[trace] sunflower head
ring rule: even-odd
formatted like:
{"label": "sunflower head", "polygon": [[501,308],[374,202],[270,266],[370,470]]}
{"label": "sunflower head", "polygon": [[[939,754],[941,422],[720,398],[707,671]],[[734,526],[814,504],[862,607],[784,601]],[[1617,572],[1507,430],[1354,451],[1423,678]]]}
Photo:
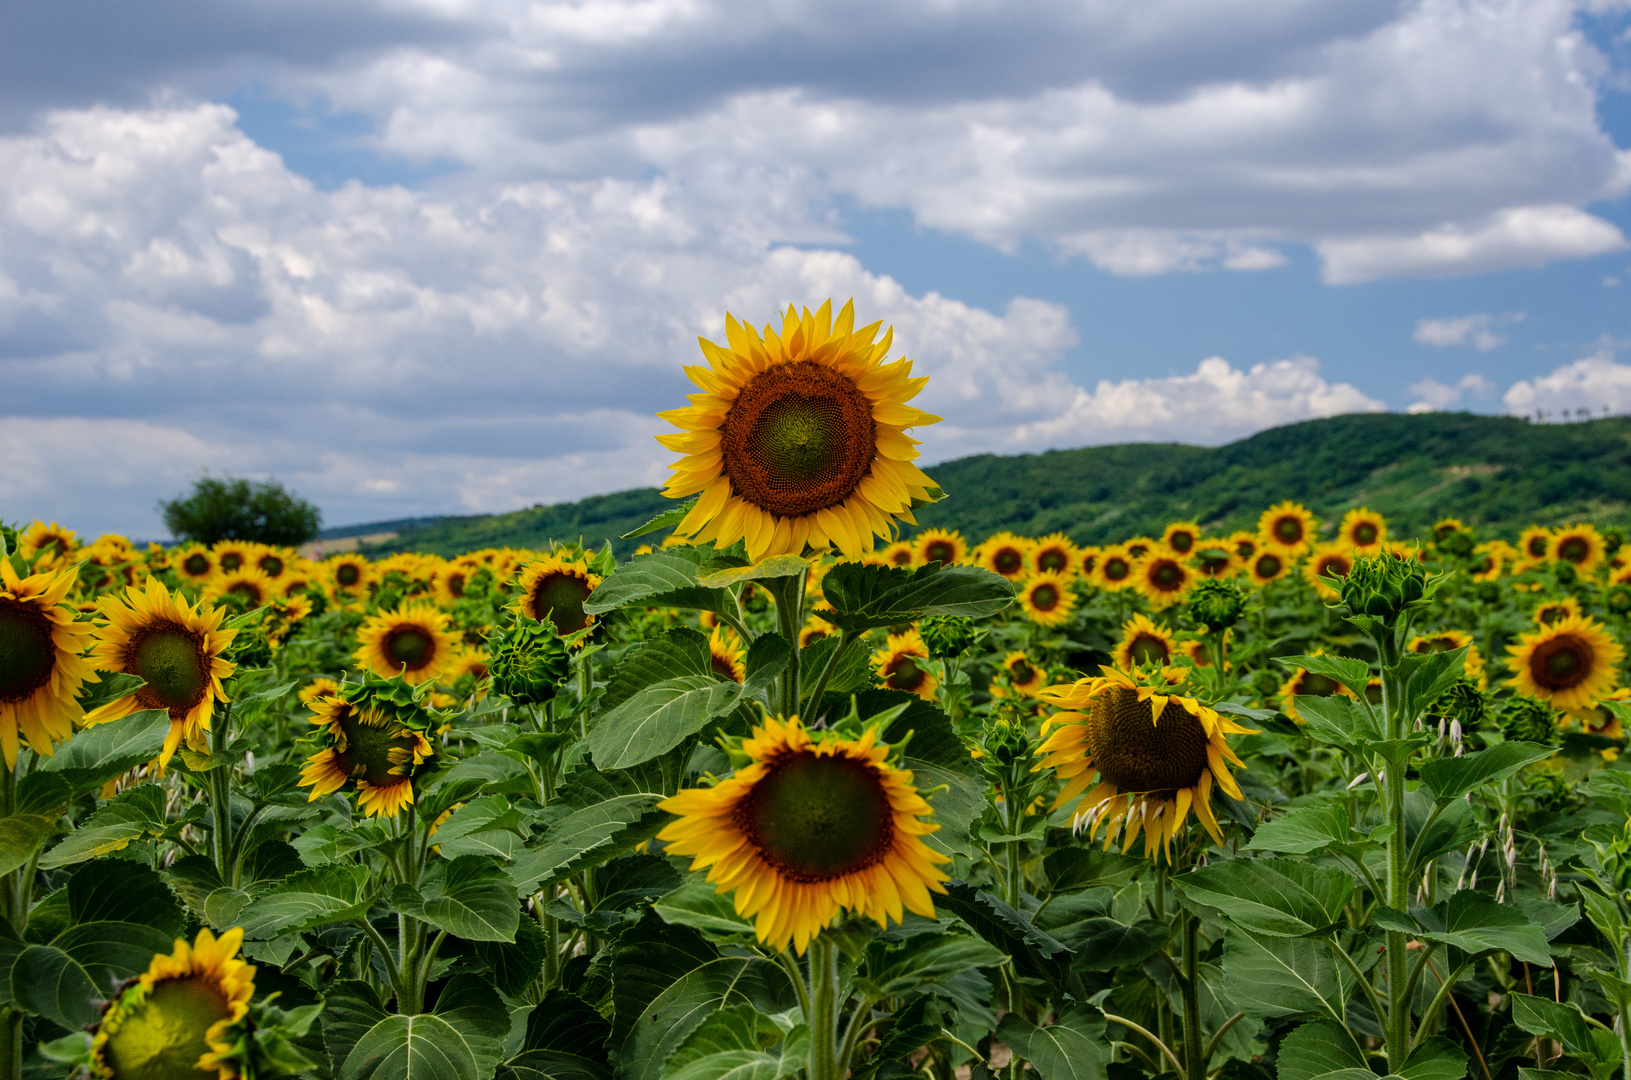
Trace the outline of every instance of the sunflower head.
{"label": "sunflower head", "polygon": [[1600,622],[1588,617],[1570,616],[1521,636],[1518,643],[1508,647],[1510,665],[1515,675],[1506,682],[1519,694],[1545,701],[1554,709],[1568,711],[1590,708],[1614,689],[1625,651]]}
{"label": "sunflower head", "polygon": [[396,610],[377,614],[364,621],[357,631],[359,647],[353,657],[361,669],[386,678],[400,674],[411,686],[433,681],[446,671],[454,660],[459,638],[449,630],[449,615],[428,603],[409,603]]}
{"label": "sunflower head", "polygon": [[1022,696],[1031,697],[1046,684],[1046,671],[1029,658],[1025,652],[1021,650],[1008,653],[1003,660],[1002,667],[1013,689]]}
{"label": "sunflower head", "polygon": [[329,583],[337,594],[348,596],[362,596],[366,593],[372,577],[368,560],[361,556],[352,554],[342,554],[328,558],[322,565]]}
{"label": "sunflower head", "polygon": [[1194,522],[1173,522],[1165,528],[1162,538],[1162,544],[1169,550],[1181,556],[1187,556],[1195,550],[1201,539],[1201,528]]}
{"label": "sunflower head", "polygon": [[737,914],[754,919],[759,940],[781,950],[791,944],[799,954],[842,910],[852,911],[883,926],[910,911],[934,919],[931,892],[943,892],[947,875],[937,865],[951,861],[923,842],[939,826],[928,820],[933,810],[914,787],[912,774],[890,761],[892,748],[880,742],[876,726],[855,733],[853,715],[836,730],[809,733],[798,720],[767,717],[748,739],[727,745],[736,772],[712,787],[683,790],[657,806],[677,818],[658,834],[670,854],[693,857],[692,869],[709,868],[708,878],[722,894],[732,893]]}
{"label": "sunflower head", "polygon": [[[1306,722],[1297,709],[1296,697],[1324,697],[1335,696],[1354,697],[1353,692],[1337,681],[1327,676],[1300,668],[1295,669],[1291,677],[1282,684],[1279,690],[1280,709],[1284,714],[1298,724]],[[1319,650],[1313,655],[1320,655]]]}
{"label": "sunflower head", "polygon": [[1075,596],[1070,587],[1069,579],[1064,573],[1040,572],[1025,581],[1018,595],[1019,606],[1031,621],[1042,626],[1056,626],[1068,620],[1075,606]]}
{"label": "sunflower head", "polygon": [[882,559],[885,565],[900,568],[908,568],[914,566],[917,558],[915,546],[911,543],[906,541],[899,541],[888,546],[882,553]]}
{"label": "sunflower head", "polygon": [[1340,541],[1316,547],[1304,565],[1303,574],[1321,597],[1328,600],[1338,600],[1341,596],[1337,579],[1345,577],[1352,568],[1354,557],[1351,549]]}
{"label": "sunflower head", "polygon": [[222,570],[211,579],[205,590],[205,596],[213,604],[226,605],[240,611],[256,609],[281,594],[273,580],[251,564],[246,563],[235,570]]}
{"label": "sunflower head", "polygon": [[913,694],[928,700],[934,700],[938,681],[928,666],[929,650],[916,629],[907,629],[903,634],[888,634],[885,645],[874,653],[873,664],[880,686]]}
{"label": "sunflower head", "polygon": [[1237,569],[1237,560],[1228,547],[1221,543],[1206,541],[1200,546],[1189,559],[1189,563],[1203,579],[1220,579],[1230,576]]}
{"label": "sunflower head", "polygon": [[556,553],[534,561],[523,567],[516,585],[517,599],[512,607],[527,618],[537,621],[549,620],[560,635],[571,635],[595,623],[595,616],[584,613],[584,604],[602,579],[590,570],[587,559]]}
{"label": "sunflower head", "polygon": [[1123,544],[1103,548],[1100,552],[1094,575],[1095,582],[1100,588],[1113,591],[1132,586],[1135,558]]}
{"label": "sunflower head", "polygon": [[1591,524],[1578,524],[1559,529],[1553,534],[1547,554],[1550,559],[1572,565],[1578,573],[1591,574],[1606,556],[1604,539]]}
{"label": "sunflower head", "polygon": [[91,626],[75,620],[74,613],[62,605],[76,578],[68,567],[19,576],[10,559],[0,557],[0,746],[7,768],[15,768],[20,736],[37,754],[52,756],[54,745],[67,740],[84,714],[76,699],[82,683],[100,681],[81,656],[89,642]]}
{"label": "sunflower head", "polygon": [[92,1066],[104,1080],[180,1080],[184,1078],[231,1080],[245,1075],[247,1065],[245,1040],[256,969],[236,957],[244,933],[237,927],[216,938],[208,928],[203,928],[192,945],[178,938],[173,954],[156,954],[145,973],[123,988],[102,1016],[92,1040]]}
{"label": "sunflower head", "polygon": [[1433,524],[1431,534],[1435,543],[1441,543],[1450,536],[1458,532],[1464,531],[1466,527],[1460,519],[1452,517],[1444,517]]}
{"label": "sunflower head", "polygon": [[1577,599],[1571,596],[1566,596],[1559,599],[1544,601],[1538,605],[1532,614],[1533,621],[1539,625],[1548,626],[1562,619],[1583,616],[1583,611]]}
{"label": "sunflower head", "polygon": [[1123,626],[1121,638],[1112,653],[1115,667],[1120,670],[1131,671],[1150,668],[1163,669],[1170,665],[1176,653],[1175,638],[1168,630],[1154,623],[1142,614],[1136,614]]}
{"label": "sunflower head", "polygon": [[1064,533],[1054,533],[1035,541],[1031,557],[1033,565],[1038,572],[1059,573],[1071,578],[1077,574],[1081,551]]}
{"label": "sunflower head", "polygon": [[929,528],[919,533],[914,540],[915,556],[918,563],[923,564],[938,562],[946,566],[961,564],[969,556],[967,543],[958,531],[949,531]]}
{"label": "sunflower head", "polygon": [[1388,550],[1376,555],[1357,557],[1341,584],[1341,601],[1351,616],[1366,616],[1390,622],[1409,609],[1418,606],[1430,595],[1438,580],[1430,580],[1421,562],[1408,553],[1401,554]]}
{"label": "sunflower head", "polygon": [[1194,574],[1181,557],[1163,547],[1154,547],[1136,561],[1133,572],[1135,588],[1148,599],[1157,611],[1180,602],[1194,580]]}
{"label": "sunflower head", "polygon": [[1095,581],[1095,573],[1101,557],[1101,549],[1096,546],[1086,546],[1078,549],[1078,560],[1076,568],[1079,576],[1088,581]]}
{"label": "sunflower head", "polygon": [[532,622],[520,621],[489,638],[490,662],[494,691],[522,704],[540,704],[553,698],[558,688],[570,676],[571,662],[568,647],[549,621]]}
{"label": "sunflower head", "polygon": [[1533,562],[1545,560],[1548,556],[1551,548],[1552,530],[1542,526],[1532,526],[1522,531],[1520,537],[1518,547],[1523,559]]}
{"label": "sunflower head", "polygon": [[1265,586],[1286,576],[1290,568],[1289,558],[1284,551],[1265,546],[1249,559],[1247,565],[1250,578],[1257,586]]}
{"label": "sunflower head", "polygon": [[421,693],[401,679],[383,679],[368,673],[361,683],[351,684],[308,705],[318,747],[303,767],[300,786],[312,787],[311,801],[339,791],[354,781],[359,805],[368,816],[393,816],[415,802],[414,779],[431,769],[436,750],[426,737],[433,720],[421,703]]}
{"label": "sunflower head", "polygon": [[1296,556],[1312,545],[1317,522],[1313,515],[1298,502],[1285,501],[1270,508],[1260,517],[1258,531],[1261,544],[1278,550],[1287,555]]}
{"label": "sunflower head", "polygon": [[1031,542],[1004,530],[990,537],[981,546],[978,553],[978,564],[1012,581],[1016,581],[1024,577],[1030,568]]}
{"label": "sunflower head", "polygon": [[1503,734],[1507,739],[1554,745],[1558,742],[1557,730],[1560,717],[1557,711],[1544,701],[1522,696],[1513,696],[1502,703],[1496,719]]}
{"label": "sunflower head", "polygon": [[71,556],[79,546],[76,531],[59,526],[56,522],[46,523],[36,520],[18,539],[17,548],[23,559],[39,571],[68,565]]}
{"label": "sunflower head", "polygon": [[195,585],[203,585],[212,577],[216,570],[215,557],[209,549],[201,545],[191,545],[173,554],[171,561],[171,566],[182,581]]}
{"label": "sunflower head", "polygon": [[1376,552],[1387,539],[1387,527],[1385,519],[1380,515],[1366,508],[1353,508],[1346,513],[1338,529],[1338,541],[1361,553]]}

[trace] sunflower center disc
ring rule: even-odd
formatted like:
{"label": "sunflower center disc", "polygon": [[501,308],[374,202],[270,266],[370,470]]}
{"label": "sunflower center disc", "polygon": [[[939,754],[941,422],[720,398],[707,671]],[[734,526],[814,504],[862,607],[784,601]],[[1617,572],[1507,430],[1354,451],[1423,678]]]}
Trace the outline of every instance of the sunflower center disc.
{"label": "sunflower center disc", "polygon": [[868,764],[843,756],[820,756],[808,751],[788,755],[776,763],[746,798],[738,811],[744,832],[763,857],[787,878],[803,883],[822,882],[874,866],[890,848],[894,829],[891,805],[876,770]]}
{"label": "sunflower center disc", "polygon": [[1034,669],[1027,663],[1023,661],[1017,661],[1010,669],[1010,678],[1016,685],[1029,685],[1035,674]]}
{"label": "sunflower center disc", "polygon": [[208,557],[200,553],[194,553],[186,558],[183,564],[183,568],[188,575],[196,577],[206,574],[210,568]]}
{"label": "sunflower center disc", "polygon": [[1068,560],[1064,552],[1056,548],[1050,548],[1038,553],[1037,562],[1039,569],[1049,572],[1059,572],[1064,570],[1068,564]]}
{"label": "sunflower center disc", "polygon": [[547,616],[560,634],[568,634],[581,630],[588,624],[583,608],[584,603],[592,591],[587,581],[574,575],[556,573],[547,575],[538,582],[532,593],[534,608],[541,619]]}
{"label": "sunflower center disc", "polygon": [[851,379],[813,360],[776,366],[754,377],[741,391],[723,421],[722,464],[735,492],[757,508],[784,517],[797,517],[843,503],[869,473],[875,452],[876,433],[870,401]]}
{"label": "sunflower center disc", "polygon": [[1181,583],[1182,575],[1180,568],[1175,564],[1169,561],[1162,561],[1155,569],[1151,577],[1153,584],[1158,588],[1164,591],[1170,591],[1176,588]]}
{"label": "sunflower center disc", "polygon": [[265,599],[259,586],[249,581],[241,581],[231,586],[228,592],[241,599],[250,607],[259,607]]}
{"label": "sunflower center disc", "polygon": [[1054,586],[1045,584],[1036,588],[1031,595],[1031,604],[1040,611],[1046,612],[1051,611],[1058,606],[1060,598],[1058,590]]}
{"label": "sunflower center disc", "polygon": [[1531,661],[1531,670],[1537,682],[1551,690],[1567,689],[1580,683],[1590,671],[1592,654],[1587,644],[1571,636],[1563,636],[1538,646]]}
{"label": "sunflower center disc", "polygon": [[242,556],[235,552],[229,552],[222,555],[220,559],[221,570],[229,572],[236,571],[242,566],[243,560]]}
{"label": "sunflower center disc", "polygon": [[1170,657],[1170,651],[1165,642],[1158,638],[1147,634],[1140,634],[1129,644],[1129,655],[1136,666],[1150,663],[1165,664]]}
{"label": "sunflower center disc", "polygon": [[55,666],[55,655],[49,619],[37,606],[10,599],[0,599],[0,702],[17,702],[27,698],[48,682]]}
{"label": "sunflower center disc", "polygon": [[276,555],[266,555],[259,561],[259,568],[269,576],[275,578],[281,575],[284,569],[284,561]]}
{"label": "sunflower center disc", "polygon": [[1259,560],[1257,565],[1259,574],[1264,577],[1272,577],[1280,572],[1283,563],[1277,556],[1265,555]]}
{"label": "sunflower center disc", "polygon": [[448,576],[447,583],[449,591],[455,598],[462,598],[464,594],[464,577],[461,573]]}
{"label": "sunflower center disc", "polygon": [[401,781],[404,777],[391,773],[396,764],[390,760],[390,752],[394,749],[411,747],[411,740],[394,734],[396,725],[366,723],[354,712],[349,711],[339,720],[347,745],[340,758],[349,775],[360,778],[375,786],[384,786]]}
{"label": "sunflower center disc", "polygon": [[1085,728],[1094,764],[1104,778],[1123,793],[1170,791],[1195,786],[1208,765],[1208,738],[1200,722],[1183,708],[1169,703],[1159,717],[1159,724],[1152,723],[1151,703],[1138,701],[1134,691],[1118,687],[1096,699]]}
{"label": "sunflower center disc", "polygon": [[717,652],[712,652],[710,658],[713,673],[723,678],[733,681],[739,681],[732,665],[727,657]]}
{"label": "sunflower center disc", "polygon": [[171,1080],[182,1077],[205,1077],[215,1073],[195,1069],[198,1059],[209,1050],[205,1035],[212,1025],[230,1015],[224,995],[204,976],[159,981],[139,1004],[108,1039],[103,1053],[117,1078],[135,1080]]}
{"label": "sunflower center disc", "polygon": [[1130,571],[1130,565],[1120,558],[1112,558],[1105,561],[1103,573],[1107,580],[1118,581],[1125,579]]}
{"label": "sunflower center disc", "polygon": [[943,564],[948,564],[953,561],[954,553],[953,544],[937,541],[928,545],[925,549],[925,561],[930,562],[939,562]]}
{"label": "sunflower center disc", "polygon": [[1559,556],[1566,561],[1573,563],[1579,563],[1585,560],[1587,552],[1587,546],[1584,540],[1577,538],[1569,538],[1559,545]]}
{"label": "sunflower center disc", "polygon": [[1447,637],[1429,638],[1422,643],[1419,651],[1423,653],[1431,653],[1451,651],[1458,647],[1453,639]]}
{"label": "sunflower center disc", "polygon": [[1361,546],[1367,546],[1372,544],[1376,541],[1378,533],[1377,528],[1372,524],[1367,522],[1360,524],[1355,528],[1353,536],[1356,543]]}
{"label": "sunflower center disc", "polygon": [[912,657],[901,657],[891,666],[886,679],[886,684],[889,688],[910,692],[915,691],[922,683],[925,673]]}
{"label": "sunflower center disc", "polygon": [[161,623],[141,635],[134,643],[132,673],[142,677],[147,684],[139,693],[138,700],[147,707],[187,710],[198,704],[204,697],[208,683],[208,672],[200,635],[173,623]]}
{"label": "sunflower center disc", "polygon": [[349,587],[357,585],[360,575],[359,569],[353,565],[347,564],[339,567],[335,574],[335,579],[340,586]]}
{"label": "sunflower center disc", "polygon": [[408,670],[416,671],[423,667],[433,658],[434,642],[424,631],[416,627],[409,626],[392,630],[386,638],[384,650],[394,664],[405,665]]}
{"label": "sunflower center disc", "polygon": [[1168,545],[1175,551],[1186,554],[1192,547],[1194,543],[1194,537],[1190,534],[1183,532],[1173,534]]}
{"label": "sunflower center disc", "polygon": [[1296,518],[1286,517],[1280,519],[1275,523],[1274,530],[1276,537],[1285,543],[1292,544],[1300,542],[1303,536],[1303,527],[1301,521]]}
{"label": "sunflower center disc", "polygon": [[1005,547],[997,551],[993,556],[993,564],[999,573],[1009,575],[1018,572],[1023,566],[1024,559],[1023,554],[1016,549],[1009,547]]}
{"label": "sunflower center disc", "polygon": [[1328,677],[1312,672],[1305,672],[1296,689],[1296,694],[1308,696],[1331,696],[1337,693],[1340,688],[1338,683]]}

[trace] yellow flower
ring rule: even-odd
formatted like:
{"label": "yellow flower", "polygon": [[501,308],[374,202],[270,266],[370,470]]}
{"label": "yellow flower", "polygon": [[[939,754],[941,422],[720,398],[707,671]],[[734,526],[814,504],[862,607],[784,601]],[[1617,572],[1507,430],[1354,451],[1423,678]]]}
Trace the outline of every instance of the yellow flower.
{"label": "yellow flower", "polygon": [[1483,658],[1470,633],[1455,629],[1451,629],[1412,637],[1407,646],[1408,652],[1420,654],[1451,651],[1464,647],[1468,648],[1464,669],[1465,676],[1483,686],[1486,682]]}
{"label": "yellow flower", "polygon": [[35,522],[18,538],[18,550],[24,559],[32,562],[36,570],[44,570],[66,566],[78,545],[76,532],[54,523]]}
{"label": "yellow flower", "polygon": [[1555,600],[1545,601],[1538,605],[1532,614],[1533,621],[1538,625],[1548,626],[1562,619],[1579,617],[1584,614],[1578,601],[1570,595]]}
{"label": "yellow flower", "polygon": [[1281,551],[1265,547],[1252,557],[1248,563],[1248,574],[1255,585],[1263,586],[1285,577],[1289,570],[1288,556]]}
{"label": "yellow flower", "polygon": [[1237,560],[1243,565],[1248,563],[1256,553],[1261,544],[1257,533],[1249,531],[1238,531],[1230,535],[1225,544],[1232,552]]}
{"label": "yellow flower", "polygon": [[908,568],[916,564],[916,556],[914,545],[907,541],[900,541],[890,545],[883,551],[881,556],[882,562],[886,565],[899,568]]}
{"label": "yellow flower", "polygon": [[1090,582],[1096,580],[1096,570],[1102,554],[1102,549],[1097,546],[1086,546],[1078,549],[1076,569],[1079,576],[1083,579]]}
{"label": "yellow flower", "polygon": [[1518,547],[1524,560],[1531,562],[1544,561],[1549,555],[1552,539],[1552,530],[1542,526],[1531,526],[1521,533]]}
{"label": "yellow flower", "polygon": [[989,537],[980,547],[977,553],[977,564],[1012,581],[1017,581],[1026,575],[1031,565],[1030,560],[1031,543],[1025,539],[1005,531]]}
{"label": "yellow flower", "polygon": [[717,675],[738,683],[744,682],[746,670],[746,649],[737,634],[728,627],[721,625],[713,629],[709,644],[712,670]]}
{"label": "yellow flower", "polygon": [[81,655],[89,644],[92,628],[75,620],[74,613],[61,605],[77,579],[69,567],[20,577],[8,559],[0,559],[0,747],[8,770],[16,767],[20,735],[38,755],[52,756],[55,744],[66,741],[83,715],[76,699],[82,683],[100,681]]}
{"label": "yellow flower", "polygon": [[1516,674],[1505,683],[1519,693],[1545,701],[1555,709],[1569,711],[1589,708],[1615,688],[1624,651],[1602,624],[1588,617],[1569,616],[1521,636],[1517,645],[1508,646],[1508,665]]}
{"label": "yellow flower", "polygon": [[450,616],[427,603],[410,603],[396,611],[381,613],[366,619],[357,632],[359,647],[353,655],[358,667],[385,678],[400,675],[410,685],[418,685],[439,678],[454,661],[459,639],[448,629]]}
{"label": "yellow flower", "polygon": [[256,544],[251,559],[253,567],[273,581],[277,581],[286,572],[294,567],[299,560],[298,554],[289,549],[263,544]]}
{"label": "yellow flower", "polygon": [[1036,541],[1032,553],[1032,563],[1038,572],[1062,574],[1068,579],[1075,577],[1079,571],[1080,551],[1064,533],[1053,533]]}
{"label": "yellow flower", "polygon": [[1495,542],[1478,545],[1474,550],[1474,559],[1470,568],[1472,580],[1479,582],[1497,580],[1501,575],[1506,560],[1504,546]]}
{"label": "yellow flower", "polygon": [[1128,671],[1152,664],[1164,668],[1172,661],[1175,653],[1175,639],[1170,632],[1154,623],[1142,614],[1136,614],[1123,626],[1121,638],[1112,653],[1115,668]]}
{"label": "yellow flower", "polygon": [[940,498],[934,483],[910,462],[920,454],[904,430],[940,419],[906,404],[928,381],[912,377],[910,360],[884,363],[892,341],[892,330],[877,342],[878,323],[855,332],[852,301],[833,319],[830,300],[814,313],[787,308],[780,336],[767,324],[763,336],[727,315],[728,349],[699,338],[708,366],[687,367],[687,374],[701,389],[688,407],[657,414],[682,431],[657,437],[666,448],[683,454],[663,494],[673,498],[702,496],[673,534],[700,543],[712,541],[722,548],[744,539],[751,561],[833,545],[851,559],[873,550],[875,536],[893,538],[896,520],[914,524],[912,508]]}
{"label": "yellow flower", "polygon": [[1317,546],[1303,567],[1303,574],[1320,596],[1328,600],[1339,600],[1340,592],[1330,583],[1330,576],[1345,577],[1353,565],[1353,552],[1340,541]]}
{"label": "yellow flower", "polygon": [[221,656],[238,631],[221,629],[224,608],[205,609],[169,592],[157,579],[148,579],[144,589],[128,587],[123,597],[105,597],[99,608],[104,621],[98,625],[92,660],[100,670],[136,675],[146,680],[146,685],[85,715],[86,726],[118,719],[142,709],[168,709],[171,727],[157,761],[164,767],[184,738],[193,750],[206,751],[215,703],[228,701],[221,682],[232,675],[235,668]]}
{"label": "yellow flower", "polygon": [[1081,798],[1073,813],[1073,825],[1087,822],[1090,837],[1104,827],[1106,848],[1124,831],[1122,849],[1127,851],[1143,832],[1146,856],[1171,860],[1171,844],[1192,811],[1217,843],[1224,842],[1210,803],[1213,784],[1235,800],[1243,797],[1226,763],[1244,766],[1228,745],[1226,735],[1251,732],[1192,698],[1174,694],[1167,674],[1146,683],[1118,670],[1106,668],[1103,676],[1046,688],[1038,696],[1061,711],[1047,718],[1051,733],[1040,749],[1040,767],[1052,768],[1065,785],[1053,804],[1058,809]]}
{"label": "yellow flower", "polygon": [[215,558],[208,548],[198,545],[192,545],[177,552],[172,557],[171,564],[180,580],[195,586],[201,586],[207,583],[216,571]]}
{"label": "yellow flower", "polygon": [[1590,524],[1579,524],[1558,529],[1553,535],[1547,554],[1550,559],[1571,563],[1580,574],[1591,574],[1606,557],[1606,546],[1599,532]]}
{"label": "yellow flower", "polygon": [[[1326,676],[1297,668],[1289,679],[1284,682],[1279,690],[1280,708],[1284,714],[1298,724],[1307,723],[1296,709],[1295,700],[1296,696],[1342,696],[1350,698],[1356,697],[1347,687]],[[1316,649],[1312,655],[1323,655],[1323,649]]]}
{"label": "yellow flower", "polygon": [[1162,543],[1164,547],[1180,556],[1186,556],[1193,552],[1201,540],[1201,529],[1194,521],[1170,523],[1163,532]]}
{"label": "yellow flower", "polygon": [[914,539],[916,559],[919,564],[938,562],[946,566],[961,564],[968,556],[967,543],[958,531],[949,531],[930,528],[920,532]]}
{"label": "yellow flower", "polygon": [[464,558],[444,563],[433,575],[433,584],[436,600],[445,607],[450,607],[459,600],[463,598],[465,586],[474,569]]}
{"label": "yellow flower", "polygon": [[923,661],[929,658],[929,650],[916,629],[908,629],[904,634],[888,634],[885,646],[874,652],[873,663],[880,686],[913,694],[928,700],[934,700],[938,682]]}
{"label": "yellow flower", "polygon": [[321,748],[307,759],[298,785],[312,787],[310,802],[341,790],[354,779],[360,807],[369,816],[393,817],[414,802],[413,776],[435,753],[423,732],[394,719],[380,708],[356,705],[338,694],[318,698],[308,706],[314,713],[310,723],[318,726]]}
{"label": "yellow flower", "polygon": [[585,560],[552,554],[527,564],[522,569],[517,585],[518,598],[513,607],[528,618],[538,621],[548,618],[558,633],[564,636],[581,630],[595,622],[595,617],[584,612],[583,605],[601,581],[600,576],[590,572]]}
{"label": "yellow flower", "polygon": [[1348,511],[1338,528],[1338,541],[1347,545],[1359,554],[1375,554],[1387,538],[1387,525],[1383,516],[1365,508],[1355,508]]}
{"label": "yellow flower", "polygon": [[324,677],[319,677],[314,679],[297,693],[297,698],[302,704],[310,706],[317,699],[338,694],[340,687],[334,680]]}
{"label": "yellow flower", "polygon": [[1258,530],[1261,544],[1278,550],[1283,556],[1294,557],[1308,549],[1313,542],[1316,520],[1310,512],[1300,504],[1286,500],[1264,512],[1259,521]]}
{"label": "yellow flower", "polygon": [[1102,548],[1094,574],[1094,582],[1102,589],[1113,591],[1128,587],[1133,584],[1134,559],[1125,547],[1120,544]]}
{"label": "yellow flower", "polygon": [[875,728],[852,740],[825,731],[812,737],[795,718],[784,721],[768,717],[740,747],[750,762],[711,788],[687,789],[657,805],[677,818],[658,834],[670,854],[693,857],[692,870],[707,868],[720,894],[732,893],[737,914],[755,921],[758,940],[781,950],[791,944],[799,954],[844,909],[885,925],[903,920],[905,910],[935,919],[931,892],[943,892],[947,876],[937,865],[951,860],[929,848],[922,838],[940,827],[926,820],[933,811],[912,784],[912,774],[888,764],[889,747],[878,743]]}
{"label": "yellow flower", "polygon": [[1133,571],[1134,587],[1147,598],[1156,610],[1162,610],[1180,601],[1193,582],[1191,571],[1177,555],[1165,548],[1155,547],[1136,561]]}
{"label": "yellow flower", "polygon": [[[1024,651],[1012,651],[1005,656],[1001,666],[1014,690],[1020,695],[1026,697],[1032,696],[1044,686],[1047,676],[1043,669],[1032,662]],[[997,691],[1001,688],[993,687],[993,695],[998,697]]]}
{"label": "yellow flower", "polygon": [[1068,577],[1060,573],[1039,573],[1025,581],[1018,595],[1018,604],[1028,618],[1033,622],[1043,626],[1056,626],[1068,620],[1075,606],[1075,596],[1070,590]]}
{"label": "yellow flower", "polygon": [[219,570],[226,573],[232,573],[251,566],[257,545],[251,542],[235,540],[223,540],[217,542],[212,549]]}
{"label": "yellow flower", "polygon": [[1432,536],[1435,543],[1442,542],[1455,533],[1465,529],[1465,525],[1460,519],[1452,517],[1445,517],[1436,522],[1432,527]]}
{"label": "yellow flower", "polygon": [[92,1042],[93,1067],[104,1080],[179,1080],[213,1072],[218,1080],[234,1080],[242,1075],[238,1044],[245,1034],[245,1021],[254,991],[255,968],[236,958],[244,934],[239,927],[227,931],[218,939],[205,927],[190,948],[184,939],[176,939],[173,955],[156,954],[146,972],[121,992],[104,1014]]}
{"label": "yellow flower", "polygon": [[220,603],[231,597],[238,599],[249,608],[259,608],[278,594],[275,583],[260,570],[250,565],[245,565],[235,570],[221,570],[209,583],[204,591],[204,598],[212,604]]}
{"label": "yellow flower", "polygon": [[336,597],[359,597],[366,594],[371,578],[370,566],[367,560],[361,556],[353,554],[341,554],[326,559],[321,565]]}

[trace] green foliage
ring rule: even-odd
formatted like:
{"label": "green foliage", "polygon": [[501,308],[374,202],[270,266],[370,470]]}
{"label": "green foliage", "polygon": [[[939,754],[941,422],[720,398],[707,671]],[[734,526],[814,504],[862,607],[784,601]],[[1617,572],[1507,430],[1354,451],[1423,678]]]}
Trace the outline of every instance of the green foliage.
{"label": "green foliage", "polygon": [[209,544],[228,539],[288,546],[299,545],[315,537],[320,529],[320,512],[316,506],[287,491],[279,482],[204,475],[196,482],[190,494],[160,503],[159,508],[168,531],[179,539]]}

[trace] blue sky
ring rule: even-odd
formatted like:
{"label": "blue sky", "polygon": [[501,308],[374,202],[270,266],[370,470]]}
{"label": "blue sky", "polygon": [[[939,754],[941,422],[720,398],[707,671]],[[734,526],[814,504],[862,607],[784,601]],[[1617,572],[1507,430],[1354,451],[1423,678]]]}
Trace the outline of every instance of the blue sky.
{"label": "blue sky", "polygon": [[1631,202],[1631,8],[1608,0],[1153,0],[1147,3],[737,3],[732,0],[249,0],[237,5],[155,0],[140,26],[43,5],[0,48],[0,357],[9,392],[0,408],[0,515],[150,536],[161,533],[153,506],[205,469],[279,478],[319,502],[330,525],[426,513],[495,511],[661,481],[666,461],[651,412],[679,402],[698,335],[721,337],[724,312],[770,322],[781,305],[854,295],[860,315],[893,323],[898,348],[933,377],[923,403],[947,419],[920,432],[928,459],[1155,438],[1217,444],[1278,423],[1362,409],[1631,410]]}

